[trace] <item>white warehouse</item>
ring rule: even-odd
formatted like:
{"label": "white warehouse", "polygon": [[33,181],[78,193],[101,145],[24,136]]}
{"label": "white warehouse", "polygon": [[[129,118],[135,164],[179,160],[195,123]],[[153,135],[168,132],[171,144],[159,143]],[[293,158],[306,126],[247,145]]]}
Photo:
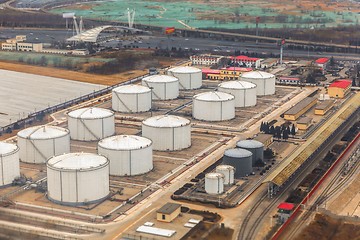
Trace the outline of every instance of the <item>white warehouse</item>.
{"label": "white warehouse", "polygon": [[195,119],[209,121],[221,121],[233,119],[235,116],[235,97],[230,94],[222,92],[206,92],[198,94],[193,97],[193,116]]}
{"label": "white warehouse", "polygon": [[180,90],[199,89],[202,85],[202,70],[194,67],[186,66],[179,66],[169,69],[167,72],[168,75],[173,76],[179,79],[179,84]]}
{"label": "white warehouse", "polygon": [[108,158],[110,162],[110,175],[121,176],[130,176],[142,174],[146,173],[153,169],[152,142],[151,140],[146,138],[134,135],[118,135],[102,139],[98,144],[98,153]]}
{"label": "white warehouse", "polygon": [[88,153],[68,153],[50,158],[47,162],[47,183],[48,191],[47,195],[50,200],[56,203],[66,205],[83,205],[98,202],[106,198],[110,192],[109,187],[109,162],[104,156]]}
{"label": "white warehouse", "polygon": [[70,135],[69,130],[64,128],[54,126],[46,125],[38,126],[27,128],[17,133],[20,159],[22,162],[31,163],[37,163],[35,164],[45,163],[48,158],[58,155],[70,152]]}
{"label": "white warehouse", "polygon": [[153,149],[161,151],[172,151],[179,150],[187,148],[191,146],[191,130],[190,121],[186,118],[170,115],[161,115],[145,119],[142,123],[142,136],[151,139],[153,142]]}
{"label": "white warehouse", "polygon": [[70,131],[71,139],[83,141],[90,141],[99,140],[104,138],[115,134],[115,121],[114,112],[107,109],[91,107],[92,108],[83,108],[72,111],[68,113],[68,127]]}
{"label": "white warehouse", "polygon": [[152,99],[157,100],[165,100],[176,99],[179,95],[179,81],[180,80],[175,77],[170,76],[166,75],[152,75],[142,79],[142,85],[152,89]]}
{"label": "white warehouse", "polygon": [[19,147],[14,144],[12,144],[4,142],[0,142],[0,169],[3,169],[0,173],[0,186],[5,186],[11,184],[15,178],[20,176],[19,155]]}
{"label": "white warehouse", "polygon": [[118,87],[112,90],[112,109],[115,111],[129,113],[136,113],[149,111],[151,108],[151,90],[147,87],[139,85],[131,84],[130,85],[126,85]]}
{"label": "white warehouse", "polygon": [[275,77],[273,74],[261,71],[253,71],[244,73],[240,76],[240,80],[249,82],[254,83],[257,87],[257,94],[258,96],[271,95],[275,94]]}
{"label": "white warehouse", "polygon": [[235,107],[244,107],[255,106],[257,101],[257,98],[256,93],[257,95],[256,85],[250,82],[240,81],[227,81],[229,82],[224,82],[218,85],[218,91],[223,92],[225,92],[231,94],[235,97]]}

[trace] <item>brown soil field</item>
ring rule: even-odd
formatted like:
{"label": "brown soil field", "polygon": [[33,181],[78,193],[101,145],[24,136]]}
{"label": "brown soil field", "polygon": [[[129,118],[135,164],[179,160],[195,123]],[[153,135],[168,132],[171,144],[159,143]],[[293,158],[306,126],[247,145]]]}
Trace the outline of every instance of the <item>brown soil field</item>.
{"label": "brown soil field", "polygon": [[294,240],[330,240],[328,239],[335,240],[346,240],[350,239],[355,240],[360,240],[360,224],[351,223],[338,219],[334,219],[326,215],[317,214],[312,222],[303,230],[301,234],[297,236]]}

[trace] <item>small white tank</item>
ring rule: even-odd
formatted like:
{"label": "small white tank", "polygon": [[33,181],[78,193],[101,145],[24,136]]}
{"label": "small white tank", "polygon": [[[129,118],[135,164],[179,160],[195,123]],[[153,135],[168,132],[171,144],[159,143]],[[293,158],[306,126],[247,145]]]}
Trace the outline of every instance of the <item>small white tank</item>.
{"label": "small white tank", "polygon": [[142,79],[142,85],[152,89],[152,99],[157,100],[165,100],[176,99],[179,95],[179,80],[175,77],[170,76],[166,75],[152,75]]}
{"label": "small white tank", "polygon": [[227,165],[220,165],[216,167],[216,172],[224,175],[224,184],[227,185],[232,185],[234,184],[234,180],[235,168],[233,166]]}
{"label": "small white tank", "polygon": [[224,191],[224,175],[220,173],[209,173],[205,175],[205,189],[206,193],[211,194],[222,194]]}
{"label": "small white tank", "polygon": [[275,94],[275,77],[273,74],[265,72],[259,71],[253,71],[244,73],[240,76],[240,80],[250,82],[256,84],[257,88],[257,94],[258,96],[271,95]]}
{"label": "small white tank", "polygon": [[228,81],[222,83],[218,85],[218,91],[223,92],[231,94],[235,97],[235,107],[246,107],[255,106],[257,101],[257,98],[256,93],[257,95],[256,85],[250,82],[240,81]]}
{"label": "small white tank", "polygon": [[139,85],[131,84],[130,85],[126,85],[118,87],[112,90],[112,109],[115,111],[129,113],[136,113],[149,111],[151,108],[151,90],[147,87]]}
{"label": "small white tank", "polygon": [[15,178],[20,176],[19,155],[19,148],[14,144],[12,144],[4,142],[0,142],[0,169],[2,170],[0,173],[0,186],[5,186],[11,184]]}
{"label": "small white tank", "polygon": [[179,79],[179,86],[180,90],[197,89],[201,87],[202,85],[202,70],[194,67],[186,66],[177,66],[179,67],[175,67],[168,70],[168,75],[173,76]]}
{"label": "small white tank", "polygon": [[104,138],[115,134],[115,119],[114,112],[107,109],[91,107],[92,108],[83,108],[72,111],[68,113],[68,127],[70,131],[71,139],[75,140],[86,141],[90,141],[99,140]]}
{"label": "small white tank", "polygon": [[22,130],[17,133],[20,159],[22,162],[31,163],[37,163],[35,164],[45,163],[48,158],[58,155],[70,152],[70,134],[68,129],[63,128],[54,126],[45,125],[27,128]]}

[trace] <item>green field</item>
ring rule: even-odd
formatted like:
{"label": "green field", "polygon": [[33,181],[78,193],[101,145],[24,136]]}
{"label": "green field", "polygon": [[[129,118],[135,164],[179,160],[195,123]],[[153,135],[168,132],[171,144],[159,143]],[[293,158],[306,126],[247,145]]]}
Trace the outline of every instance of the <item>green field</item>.
{"label": "green field", "polygon": [[134,1],[128,0],[112,0],[114,1],[92,2],[84,3],[68,7],[54,9],[50,11],[55,13],[74,12],[79,16],[104,20],[113,20],[127,22],[127,8],[136,9],[135,23],[147,24],[157,26],[185,28],[189,26],[193,28],[226,28],[230,29],[247,28],[255,28],[255,17],[260,16],[262,20],[259,27],[264,28],[289,28],[332,27],[342,25],[351,25],[358,24],[359,18],[359,14],[350,12],[320,11],[311,11],[293,12],[288,14],[284,13],[280,13],[276,10],[250,4],[245,5],[212,4],[203,4],[184,1],[156,1],[138,0]]}

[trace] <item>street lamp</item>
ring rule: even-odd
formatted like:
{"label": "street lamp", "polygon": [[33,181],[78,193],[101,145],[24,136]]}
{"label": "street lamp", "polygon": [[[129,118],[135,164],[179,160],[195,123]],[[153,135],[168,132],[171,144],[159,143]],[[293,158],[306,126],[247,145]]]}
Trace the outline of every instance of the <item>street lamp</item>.
{"label": "street lamp", "polygon": [[151,104],[150,108],[151,118],[153,116],[152,109],[153,93],[153,89],[155,89],[153,87],[149,87],[151,91]]}

